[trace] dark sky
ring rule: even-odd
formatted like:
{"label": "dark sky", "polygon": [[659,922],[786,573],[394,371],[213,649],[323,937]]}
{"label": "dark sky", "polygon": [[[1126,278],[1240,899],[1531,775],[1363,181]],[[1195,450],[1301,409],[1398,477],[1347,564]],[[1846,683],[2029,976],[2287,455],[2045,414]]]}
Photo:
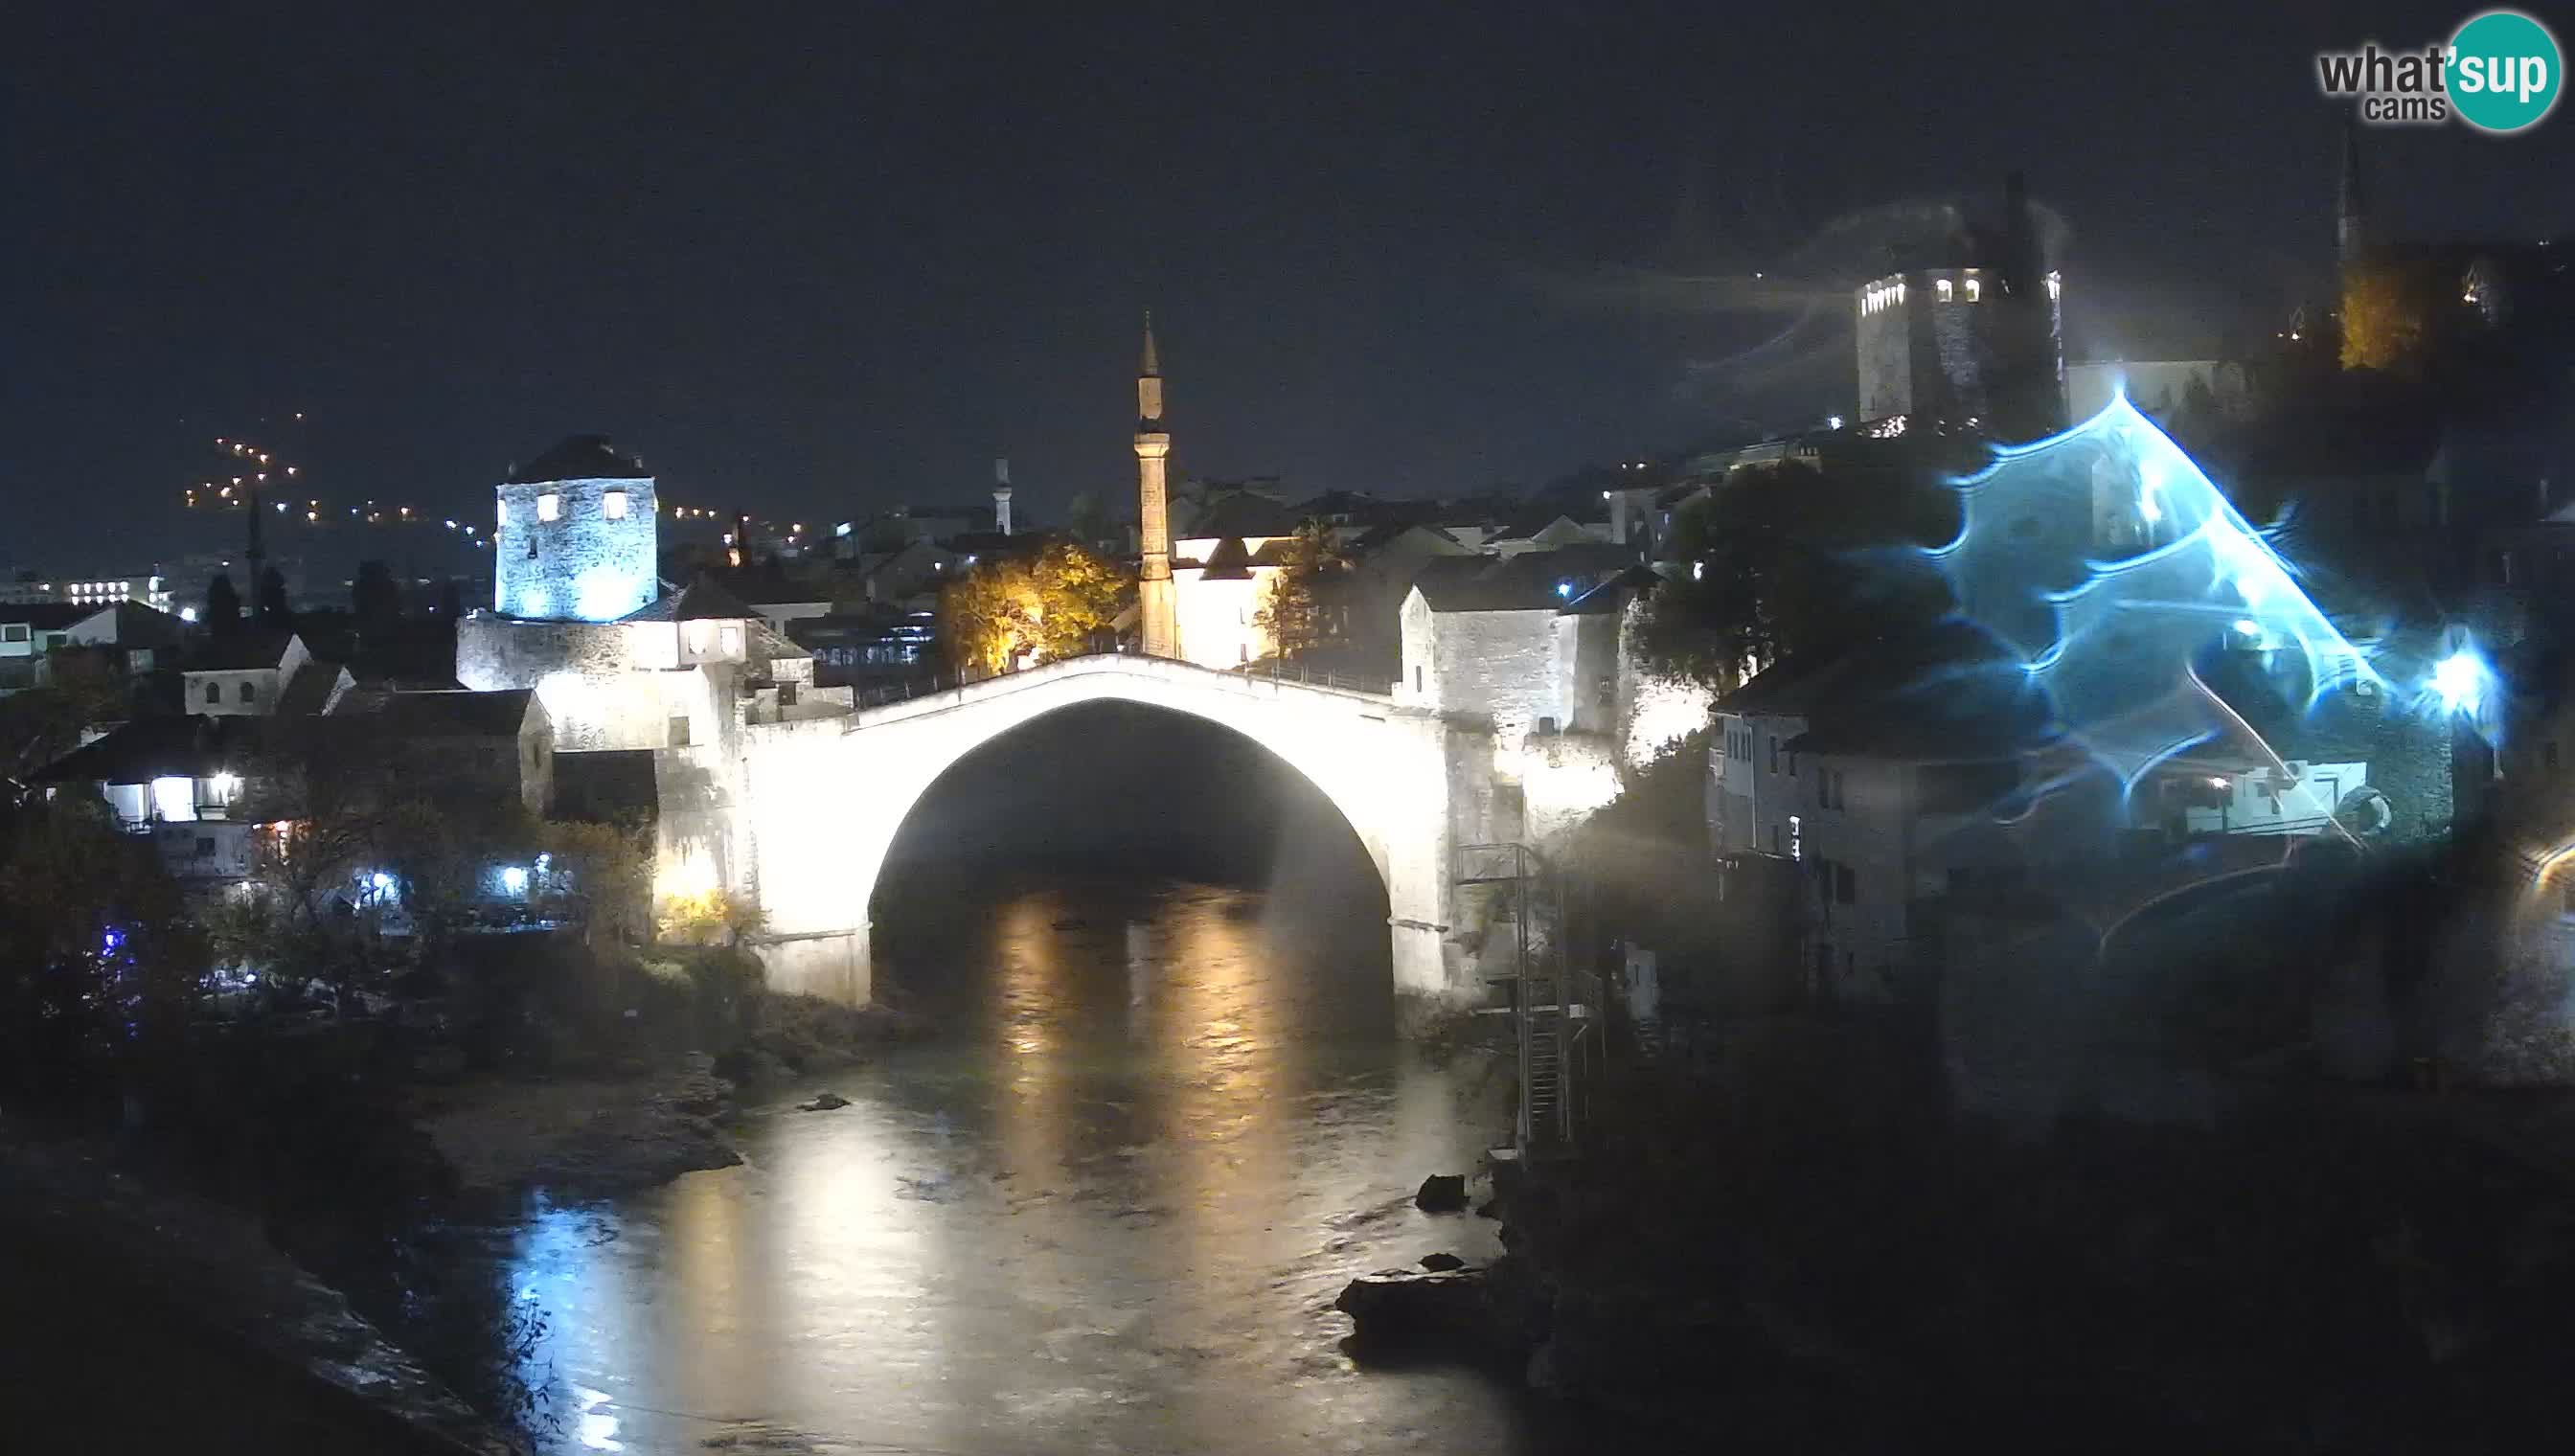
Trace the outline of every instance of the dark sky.
{"label": "dark sky", "polygon": [[[830,5],[337,7],[298,12],[70,5],[21,12],[7,65],[8,369],[0,562],[64,573],[130,569],[216,527],[175,508],[210,439],[300,408],[317,491],[484,519],[498,473],[572,430],[606,430],[657,470],[667,497],[827,519],[895,503],[981,497],[994,454],[1012,456],[1025,512],[1052,519],[1075,490],[1132,491],[1131,378],[1140,310],[1162,319],[1180,467],[1408,496],[1476,488],[1848,408],[1847,286],[1893,227],[2021,168],[2059,220],[2076,345],[2151,354],[2284,304],[2325,260],[2337,113],[2313,92],[2312,52],[2370,37],[2413,46],[2456,27],[2463,6],[2359,6],[1747,7],[1701,0],[1671,7]],[[2521,137],[2371,133],[2376,196],[2400,226],[2441,234],[2575,232],[2575,115]]]}

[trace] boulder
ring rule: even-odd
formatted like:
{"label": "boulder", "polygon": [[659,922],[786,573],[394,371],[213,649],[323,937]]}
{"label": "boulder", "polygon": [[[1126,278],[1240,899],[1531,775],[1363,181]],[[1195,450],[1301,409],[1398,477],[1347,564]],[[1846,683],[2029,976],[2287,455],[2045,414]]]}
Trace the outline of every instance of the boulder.
{"label": "boulder", "polygon": [[798,1110],[812,1112],[838,1109],[850,1105],[848,1099],[834,1092],[825,1091],[817,1094],[813,1100],[798,1105]]}
{"label": "boulder", "polygon": [[1427,1341],[1483,1348],[1494,1333],[1481,1270],[1460,1268],[1439,1273],[1397,1268],[1361,1276],[1348,1283],[1334,1301],[1334,1308],[1350,1316],[1355,1340],[1368,1343],[1405,1343]]}
{"label": "boulder", "polygon": [[1433,1272],[1445,1272],[1465,1268],[1465,1261],[1453,1254],[1445,1252],[1435,1252],[1424,1256],[1418,1261],[1423,1269]]}
{"label": "boulder", "polygon": [[1415,1194],[1415,1206],[1425,1212],[1443,1213],[1460,1211],[1467,1206],[1464,1175],[1429,1175]]}
{"label": "boulder", "polygon": [[689,1115],[702,1117],[718,1115],[729,1107],[735,1090],[732,1083],[709,1072],[692,1071],[683,1075],[664,1095],[664,1099],[673,1109]]}

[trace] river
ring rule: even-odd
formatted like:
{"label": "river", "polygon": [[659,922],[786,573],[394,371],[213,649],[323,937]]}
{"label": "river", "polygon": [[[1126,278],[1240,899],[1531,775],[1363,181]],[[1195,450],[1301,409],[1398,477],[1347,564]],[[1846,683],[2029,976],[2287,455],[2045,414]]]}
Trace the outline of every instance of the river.
{"label": "river", "polygon": [[1034,875],[976,892],[925,895],[880,925],[881,968],[944,1028],[938,1038],[828,1082],[851,1106],[805,1114],[785,1101],[753,1111],[741,1140],[747,1163],[599,1206],[535,1209],[504,1237],[510,1287],[546,1321],[524,1368],[552,1391],[557,1450],[1057,1452],[1554,1451],[1587,1443],[1567,1415],[1483,1371],[1438,1364],[1361,1370],[1339,1347],[1348,1325],[1327,1306],[1349,1276],[1444,1250],[1478,1261],[1498,1252],[1489,1220],[1420,1214],[1409,1197],[1426,1172],[1469,1171],[1504,1111],[1490,1058],[1468,1053],[1441,1063],[1393,1039],[1381,904],[1152,879]]}

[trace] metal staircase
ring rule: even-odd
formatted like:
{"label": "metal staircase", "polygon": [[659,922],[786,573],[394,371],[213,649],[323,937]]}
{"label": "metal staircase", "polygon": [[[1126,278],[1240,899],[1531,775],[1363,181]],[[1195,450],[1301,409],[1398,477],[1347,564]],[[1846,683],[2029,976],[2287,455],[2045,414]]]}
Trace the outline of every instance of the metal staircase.
{"label": "metal staircase", "polygon": [[[1489,904],[1496,920],[1506,914],[1511,923],[1506,962],[1497,955],[1490,927],[1485,942],[1486,983],[1504,992],[1505,1004],[1488,1008],[1489,1013],[1509,1015],[1514,1024],[1519,1094],[1512,1153],[1522,1158],[1568,1155],[1574,1150],[1585,1113],[1584,1080],[1595,1065],[1601,1049],[1597,976],[1566,966],[1562,884],[1531,845],[1511,842],[1459,845],[1454,853],[1452,877],[1458,886],[1490,886]],[[1541,912],[1548,917],[1542,934],[1533,946],[1532,931]]]}

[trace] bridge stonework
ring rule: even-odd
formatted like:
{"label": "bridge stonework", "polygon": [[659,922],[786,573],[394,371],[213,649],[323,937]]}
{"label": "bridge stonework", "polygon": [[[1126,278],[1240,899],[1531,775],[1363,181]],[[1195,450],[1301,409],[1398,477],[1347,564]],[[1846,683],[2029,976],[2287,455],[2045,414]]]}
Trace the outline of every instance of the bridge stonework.
{"label": "bridge stonework", "polygon": [[1492,732],[1372,694],[1212,671],[1184,663],[1119,654],[1076,659],[850,715],[743,727],[732,790],[690,826],[701,847],[710,830],[727,841],[715,856],[731,886],[755,897],[767,916],[757,943],[774,987],[856,1003],[873,992],[870,903],[887,854],[904,821],[940,775],[976,748],[1056,710],[1101,701],[1138,703],[1194,716],[1250,737],[1303,774],[1344,815],[1386,885],[1394,988],[1408,1015],[1467,1003],[1482,990],[1450,864],[1454,844],[1518,836],[1516,796],[1496,791]]}

